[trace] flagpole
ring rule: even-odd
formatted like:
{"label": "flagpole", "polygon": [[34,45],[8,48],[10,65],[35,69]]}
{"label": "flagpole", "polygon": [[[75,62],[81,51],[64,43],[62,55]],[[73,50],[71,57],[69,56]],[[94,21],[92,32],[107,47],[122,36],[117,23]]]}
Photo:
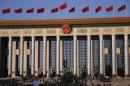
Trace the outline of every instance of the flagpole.
{"label": "flagpole", "polygon": [[127,10],[128,12],[127,5],[127,0],[126,3],[126,18],[127,16]]}
{"label": "flagpole", "polygon": [[[6,8],[10,10],[10,12],[8,14],[9,17],[8,17],[10,21],[11,17],[11,8]],[[12,11],[12,13],[13,13],[13,12]]]}
{"label": "flagpole", "polygon": [[75,19],[76,17],[76,4],[74,7],[75,8],[74,11],[75,9],[74,13]]}
{"label": "flagpole", "polygon": [[10,7],[9,19],[13,18],[11,17],[11,13],[14,13],[10,11],[12,11]]}
{"label": "flagpole", "polygon": [[47,14],[46,9],[44,6],[44,14],[43,19],[47,20],[46,17],[46,12]]}
{"label": "flagpole", "polygon": [[9,19],[11,19],[11,14],[10,16],[11,12],[11,10],[10,8]]}
{"label": "flagpole", "polygon": [[70,13],[68,13],[69,7],[69,0],[67,0],[67,5],[66,16],[66,20],[68,18],[68,14]]}
{"label": "flagpole", "polygon": [[[76,7],[75,8],[75,17],[76,19],[76,14],[77,10],[76,12]],[[76,6],[77,6],[78,5],[74,5]]]}
{"label": "flagpole", "polygon": [[[59,7],[58,8],[57,20],[58,18],[59,20],[59,13],[60,7]],[[59,6],[61,6],[60,5],[60,0],[59,1],[58,7]]]}
{"label": "flagpole", "polygon": [[112,17],[114,17],[114,4],[113,5],[112,4],[113,8],[112,12],[113,10],[112,14]]}
{"label": "flagpole", "polygon": [[[34,13],[33,11],[33,13],[29,13],[31,16],[32,14],[32,19],[34,19],[35,18]],[[28,8],[31,9],[33,8]]]}
{"label": "flagpole", "polygon": [[37,16],[36,11],[38,10],[34,8],[34,17],[35,15],[34,19],[36,19],[36,14]]}
{"label": "flagpole", "polygon": [[76,17],[76,6],[75,8],[75,19]]}
{"label": "flagpole", "polygon": [[88,7],[89,11],[88,12],[88,16],[90,19],[91,15],[90,8],[90,4],[88,4],[89,9]]}
{"label": "flagpole", "polygon": [[103,8],[101,6],[101,17],[102,19],[103,9],[102,11]]}
{"label": "flagpole", "polygon": [[[101,8],[101,9],[99,12],[100,13],[101,10],[101,15],[100,17],[102,18],[102,7],[100,6],[102,5],[99,5]],[[101,0],[100,0],[100,4],[101,3]]]}
{"label": "flagpole", "polygon": [[[67,5],[67,7],[65,11],[67,11],[68,7],[68,1],[66,1]],[[66,12],[65,18],[67,18],[67,14]]]}
{"label": "flagpole", "polygon": [[[101,19],[103,16],[103,9],[102,5],[100,5],[101,7]],[[100,0],[101,2],[99,3],[102,3],[102,1]]]}
{"label": "flagpole", "polygon": [[31,16],[32,14],[32,18],[34,21],[35,17],[35,14],[34,16],[35,10],[34,8],[28,8],[30,9],[34,9],[34,12],[33,13],[29,13]]}
{"label": "flagpole", "polygon": [[[67,8],[67,12],[66,10],[67,14],[67,20],[69,16],[69,14],[68,10],[69,12],[68,5]],[[66,4],[69,5],[69,2],[68,0],[67,1],[68,4]]]}

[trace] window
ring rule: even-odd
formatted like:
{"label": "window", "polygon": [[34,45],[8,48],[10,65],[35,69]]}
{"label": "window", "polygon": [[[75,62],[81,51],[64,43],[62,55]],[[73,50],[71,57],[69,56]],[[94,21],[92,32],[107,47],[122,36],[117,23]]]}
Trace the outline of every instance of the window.
{"label": "window", "polygon": [[73,40],[70,38],[64,38],[63,43],[63,48],[64,46],[63,50],[64,58],[63,62],[65,70],[67,71],[68,68],[68,71],[72,71],[73,67]]}
{"label": "window", "polygon": [[43,41],[40,40],[39,49],[40,52],[39,53],[40,57],[39,62],[39,69],[40,73],[43,72]]}
{"label": "window", "polygon": [[21,61],[20,60],[20,56],[18,55],[16,55],[16,75],[19,76],[20,74],[20,65]]}
{"label": "window", "polygon": [[[32,52],[31,55],[27,55],[27,74],[30,75],[31,75],[32,62]],[[32,49],[32,42],[33,41],[29,40],[27,42],[28,49]]]}
{"label": "window", "polygon": [[30,75],[31,75],[31,71],[32,59],[31,55],[27,55],[27,74]]}
{"label": "window", "polygon": [[56,40],[52,39],[51,39],[49,43],[50,45],[49,50],[50,48],[50,68],[51,70],[55,70],[56,68]]}
{"label": "window", "polygon": [[94,37],[94,39],[92,39],[92,50],[93,64],[93,68],[94,76],[97,77],[98,77],[100,70],[100,43],[99,38]]}
{"label": "window", "polygon": [[81,72],[83,69],[87,69],[87,39],[83,38],[81,38],[78,40],[79,48],[79,52],[78,50],[79,54],[79,65]]}
{"label": "window", "polygon": [[107,48],[108,50],[108,54],[104,54],[105,60],[105,75],[108,76],[112,76],[112,42],[111,37],[106,37],[108,36],[104,37],[104,48]]}
{"label": "window", "polygon": [[[128,48],[129,48],[129,50],[130,50],[130,34],[128,38]],[[129,56],[129,70],[130,70],[130,53],[129,54],[128,56]],[[129,71],[129,74],[130,74],[130,71]],[[130,52],[130,51],[129,52]]]}
{"label": "window", "polygon": [[120,53],[118,54],[117,55],[117,74],[120,76],[124,76],[124,40],[123,36],[117,36],[116,39],[116,48],[119,48],[120,49]]}

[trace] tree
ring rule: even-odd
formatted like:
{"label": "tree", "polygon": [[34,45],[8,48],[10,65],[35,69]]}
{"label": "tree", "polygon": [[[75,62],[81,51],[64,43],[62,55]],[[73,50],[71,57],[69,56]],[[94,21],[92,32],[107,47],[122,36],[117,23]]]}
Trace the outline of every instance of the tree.
{"label": "tree", "polygon": [[102,82],[106,81],[105,80],[105,76],[102,74],[99,75],[99,80]]}
{"label": "tree", "polygon": [[56,76],[56,73],[53,69],[50,74],[51,79],[52,78]]}
{"label": "tree", "polygon": [[82,78],[84,79],[88,76],[87,69],[83,69],[81,75]]}
{"label": "tree", "polygon": [[94,77],[97,78],[99,77],[100,73],[99,72],[99,68],[98,67],[94,67]]}

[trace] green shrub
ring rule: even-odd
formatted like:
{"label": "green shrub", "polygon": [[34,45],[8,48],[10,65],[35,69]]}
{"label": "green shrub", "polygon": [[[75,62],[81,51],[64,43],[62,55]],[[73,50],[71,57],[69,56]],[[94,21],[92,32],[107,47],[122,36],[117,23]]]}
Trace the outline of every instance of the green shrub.
{"label": "green shrub", "polygon": [[100,81],[104,82],[105,80],[105,78],[103,74],[99,74],[101,75],[99,77]]}

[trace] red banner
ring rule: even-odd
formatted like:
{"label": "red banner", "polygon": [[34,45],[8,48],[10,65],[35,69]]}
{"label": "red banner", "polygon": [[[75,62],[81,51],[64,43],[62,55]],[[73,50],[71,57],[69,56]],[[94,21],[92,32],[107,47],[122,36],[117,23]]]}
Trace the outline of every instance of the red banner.
{"label": "red banner", "polygon": [[22,13],[22,8],[18,9],[17,9],[13,12],[18,13]]}
{"label": "red banner", "polygon": [[72,7],[69,11],[69,13],[75,12],[75,7]]}
{"label": "red banner", "polygon": [[123,5],[122,6],[118,8],[118,12],[122,11],[126,9],[126,5],[127,4]]}
{"label": "red banner", "polygon": [[89,11],[89,6],[85,7],[82,9],[83,14],[84,13]]}
{"label": "red banner", "polygon": [[95,11],[97,13],[101,11],[102,9],[102,7],[100,6],[98,6]]}
{"label": "red banner", "polygon": [[66,9],[67,7],[67,3],[63,3],[65,4],[60,5],[60,10]]}
{"label": "red banner", "polygon": [[30,8],[32,9],[29,9],[25,12],[30,13],[34,13],[34,8]]}
{"label": "red banner", "polygon": [[108,6],[105,10],[107,11],[105,12],[109,12],[113,10],[113,5],[109,7]]}
{"label": "red banner", "polygon": [[45,9],[43,8],[39,8],[41,9],[37,9],[37,13],[44,13],[45,11]]}
{"label": "red banner", "polygon": [[10,8],[6,9],[3,9],[2,12],[4,14],[10,13]]}
{"label": "red banner", "polygon": [[58,8],[53,8],[51,11],[51,13],[55,13],[58,12]]}

